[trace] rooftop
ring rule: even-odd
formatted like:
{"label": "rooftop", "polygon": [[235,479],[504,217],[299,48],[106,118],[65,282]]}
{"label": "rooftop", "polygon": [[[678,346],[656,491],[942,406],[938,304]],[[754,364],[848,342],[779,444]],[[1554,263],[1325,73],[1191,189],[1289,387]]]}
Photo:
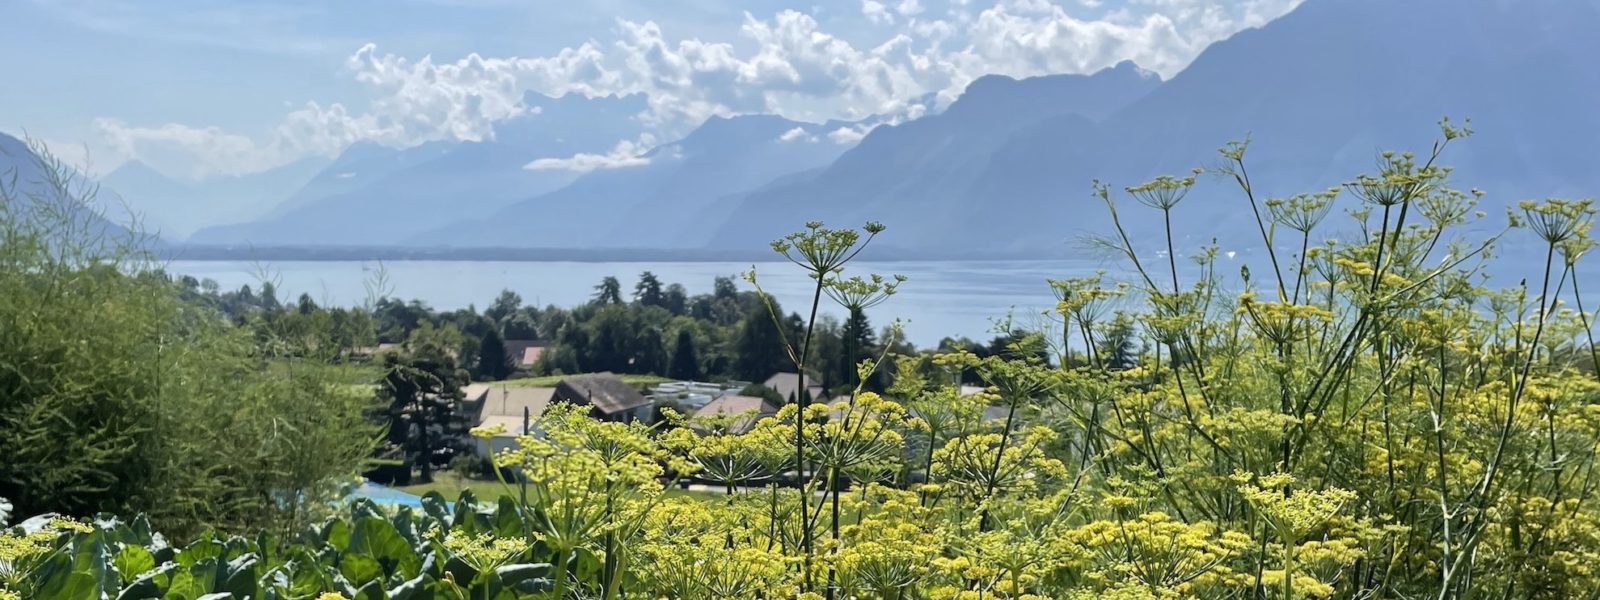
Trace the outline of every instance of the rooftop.
{"label": "rooftop", "polygon": [[557,388],[562,396],[575,401],[581,399],[586,400],[596,409],[605,414],[615,414],[649,405],[651,401],[636,388],[609,371],[601,373],[568,377],[560,382]]}

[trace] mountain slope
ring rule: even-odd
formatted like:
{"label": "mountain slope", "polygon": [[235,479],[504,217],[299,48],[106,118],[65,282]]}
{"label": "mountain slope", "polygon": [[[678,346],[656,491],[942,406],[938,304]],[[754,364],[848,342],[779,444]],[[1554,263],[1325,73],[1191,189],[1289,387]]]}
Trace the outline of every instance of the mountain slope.
{"label": "mountain slope", "polygon": [[155,246],[160,241],[144,235],[136,235],[116,221],[126,222],[126,216],[108,209],[107,204],[96,197],[96,183],[71,169],[35,153],[26,142],[0,132],[0,203],[0,214],[4,219],[25,223],[37,219],[41,225],[73,231],[72,242],[94,248],[99,244],[117,245],[126,242],[147,242]]}
{"label": "mountain slope", "polygon": [[[1044,98],[1056,93],[1060,113],[1044,117],[1024,110],[992,111],[962,118],[963,97],[941,116],[872,132],[862,144],[813,177],[748,195],[714,237],[712,244],[749,247],[813,219],[849,226],[874,218],[891,226],[884,243],[922,249],[957,247],[1018,252],[1067,251],[1069,239],[1084,233],[1104,233],[1109,225],[1104,206],[1088,194],[1096,177],[1118,190],[1161,174],[1180,174],[1219,162],[1216,150],[1229,140],[1253,139],[1247,159],[1261,197],[1324,189],[1370,169],[1381,149],[1427,151],[1440,116],[1471,117],[1477,133],[1445,156],[1461,173],[1460,185],[1485,188],[1490,214],[1521,197],[1594,194],[1600,187],[1600,175],[1583,143],[1600,136],[1600,75],[1591,58],[1600,54],[1600,11],[1592,1],[1309,0],[1287,16],[1209,47],[1183,72],[1100,117],[1069,105],[1083,91],[1053,92],[1036,80],[1017,81],[1017,96]],[[1188,248],[1219,236],[1225,247],[1260,245],[1247,206],[1231,182],[1203,175],[1201,184],[1174,213]],[[1121,206],[1140,238],[1156,234],[1144,208],[1125,200]],[[914,133],[941,120],[964,138]]]}
{"label": "mountain slope", "polygon": [[994,75],[976,80],[945,112],[902,124],[875,128],[859,145],[813,176],[769,187],[738,202],[727,222],[715,231],[710,243],[720,247],[758,247],[807,221],[821,219],[837,225],[856,225],[871,219],[887,221],[895,228],[894,245],[922,246],[957,237],[975,221],[994,216],[985,206],[949,192],[968,188],[1003,144],[1045,121],[1059,120],[1091,127],[1093,122],[1153,91],[1160,80],[1129,62],[1091,75],[1059,75],[1018,80]]}
{"label": "mountain slope", "polygon": [[[400,151],[384,151],[368,146],[355,146],[292,198],[284,211],[251,223],[197,232],[193,239],[196,243],[325,246],[397,245],[407,242],[444,222],[490,213],[510,202],[556,189],[574,180],[578,174],[562,170],[531,170],[523,168],[535,159],[568,157],[580,153],[604,154],[621,140],[633,140],[643,129],[634,116],[646,108],[643,96],[588,98],[573,93],[558,99],[530,94],[523,100],[528,113],[498,124],[491,140],[446,144],[428,144]],[[445,240],[425,240],[424,245],[444,245]]]}
{"label": "mountain slope", "polygon": [[101,179],[104,190],[112,194],[133,212],[142,215],[147,226],[159,231],[169,239],[180,239],[204,227],[253,219],[268,213],[313,179],[331,161],[321,157],[312,157],[263,172],[239,176],[223,176],[192,183],[171,179],[140,161],[130,161]]}
{"label": "mountain slope", "polygon": [[725,216],[715,211],[717,200],[730,194],[752,189],[784,174],[827,164],[849,147],[828,139],[827,134],[849,123],[805,124],[766,114],[727,118],[713,117],[682,140],[657,147],[645,155],[647,164],[591,171],[564,188],[512,204],[484,219],[459,223],[423,236],[422,240],[441,240],[460,246],[563,248],[686,248],[699,246],[706,238],[705,221],[718,222]]}

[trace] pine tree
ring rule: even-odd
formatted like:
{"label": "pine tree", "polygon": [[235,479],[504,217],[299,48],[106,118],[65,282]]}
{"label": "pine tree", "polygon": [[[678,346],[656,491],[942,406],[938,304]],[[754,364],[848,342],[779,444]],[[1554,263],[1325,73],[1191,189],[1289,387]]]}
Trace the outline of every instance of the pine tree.
{"label": "pine tree", "polygon": [[841,336],[846,350],[839,357],[843,363],[840,367],[840,372],[845,378],[840,382],[853,388],[858,382],[857,367],[862,361],[875,356],[877,344],[871,325],[863,310],[853,309],[845,323]]}
{"label": "pine tree", "polygon": [[449,430],[457,404],[462,397],[455,362],[437,346],[427,345],[414,348],[405,356],[391,354],[386,357],[384,378],[380,381],[378,396],[389,406],[386,412],[388,424],[387,442],[389,447],[399,451],[405,469],[418,468],[421,483],[431,482],[435,455],[448,452],[459,440],[458,433]]}
{"label": "pine tree", "polygon": [[595,287],[596,292],[593,301],[594,304],[604,305],[615,304],[621,304],[621,289],[619,280],[615,277],[608,276],[603,279],[602,282]]}
{"label": "pine tree", "polygon": [[659,278],[649,271],[645,271],[640,276],[634,292],[634,300],[642,306],[664,306],[666,302],[662,284]]}

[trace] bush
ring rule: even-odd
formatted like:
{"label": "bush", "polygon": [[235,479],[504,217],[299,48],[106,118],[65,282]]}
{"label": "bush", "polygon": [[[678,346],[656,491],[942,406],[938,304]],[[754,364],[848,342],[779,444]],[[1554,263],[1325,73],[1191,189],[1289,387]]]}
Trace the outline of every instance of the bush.
{"label": "bush", "polygon": [[0,338],[0,496],[11,498],[20,514],[55,512],[73,515],[144,513],[171,534],[189,536],[209,526],[240,530],[264,527],[291,527],[323,512],[371,449],[376,433],[361,417],[371,395],[340,385],[328,360],[279,356],[277,340],[259,338],[223,318],[215,309],[180,299],[180,288],[160,272],[148,240],[108,224],[92,212],[92,193],[43,152],[37,165],[0,186]]}

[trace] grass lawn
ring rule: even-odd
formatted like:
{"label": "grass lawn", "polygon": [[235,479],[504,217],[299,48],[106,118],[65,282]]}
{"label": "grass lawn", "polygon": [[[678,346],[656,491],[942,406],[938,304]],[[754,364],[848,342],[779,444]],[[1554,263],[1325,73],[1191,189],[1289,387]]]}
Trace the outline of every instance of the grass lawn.
{"label": "grass lawn", "polygon": [[[499,382],[480,382],[493,385],[502,384],[510,386],[531,387],[553,387],[570,375],[550,375],[552,376],[530,377],[511,379]],[[651,375],[621,374],[617,376],[627,384],[639,387],[648,386],[673,381],[672,379]]]}
{"label": "grass lawn", "polygon": [[[398,487],[402,491],[420,496],[436,490],[449,501],[456,501],[462,491],[470,489],[480,500],[498,499],[504,492],[505,488],[497,481],[469,479],[464,479],[455,473],[442,472],[435,474],[433,483]],[[717,493],[669,488],[665,492],[667,496],[686,496],[704,499],[715,499],[723,496]],[[512,490],[517,490],[513,484]]]}

